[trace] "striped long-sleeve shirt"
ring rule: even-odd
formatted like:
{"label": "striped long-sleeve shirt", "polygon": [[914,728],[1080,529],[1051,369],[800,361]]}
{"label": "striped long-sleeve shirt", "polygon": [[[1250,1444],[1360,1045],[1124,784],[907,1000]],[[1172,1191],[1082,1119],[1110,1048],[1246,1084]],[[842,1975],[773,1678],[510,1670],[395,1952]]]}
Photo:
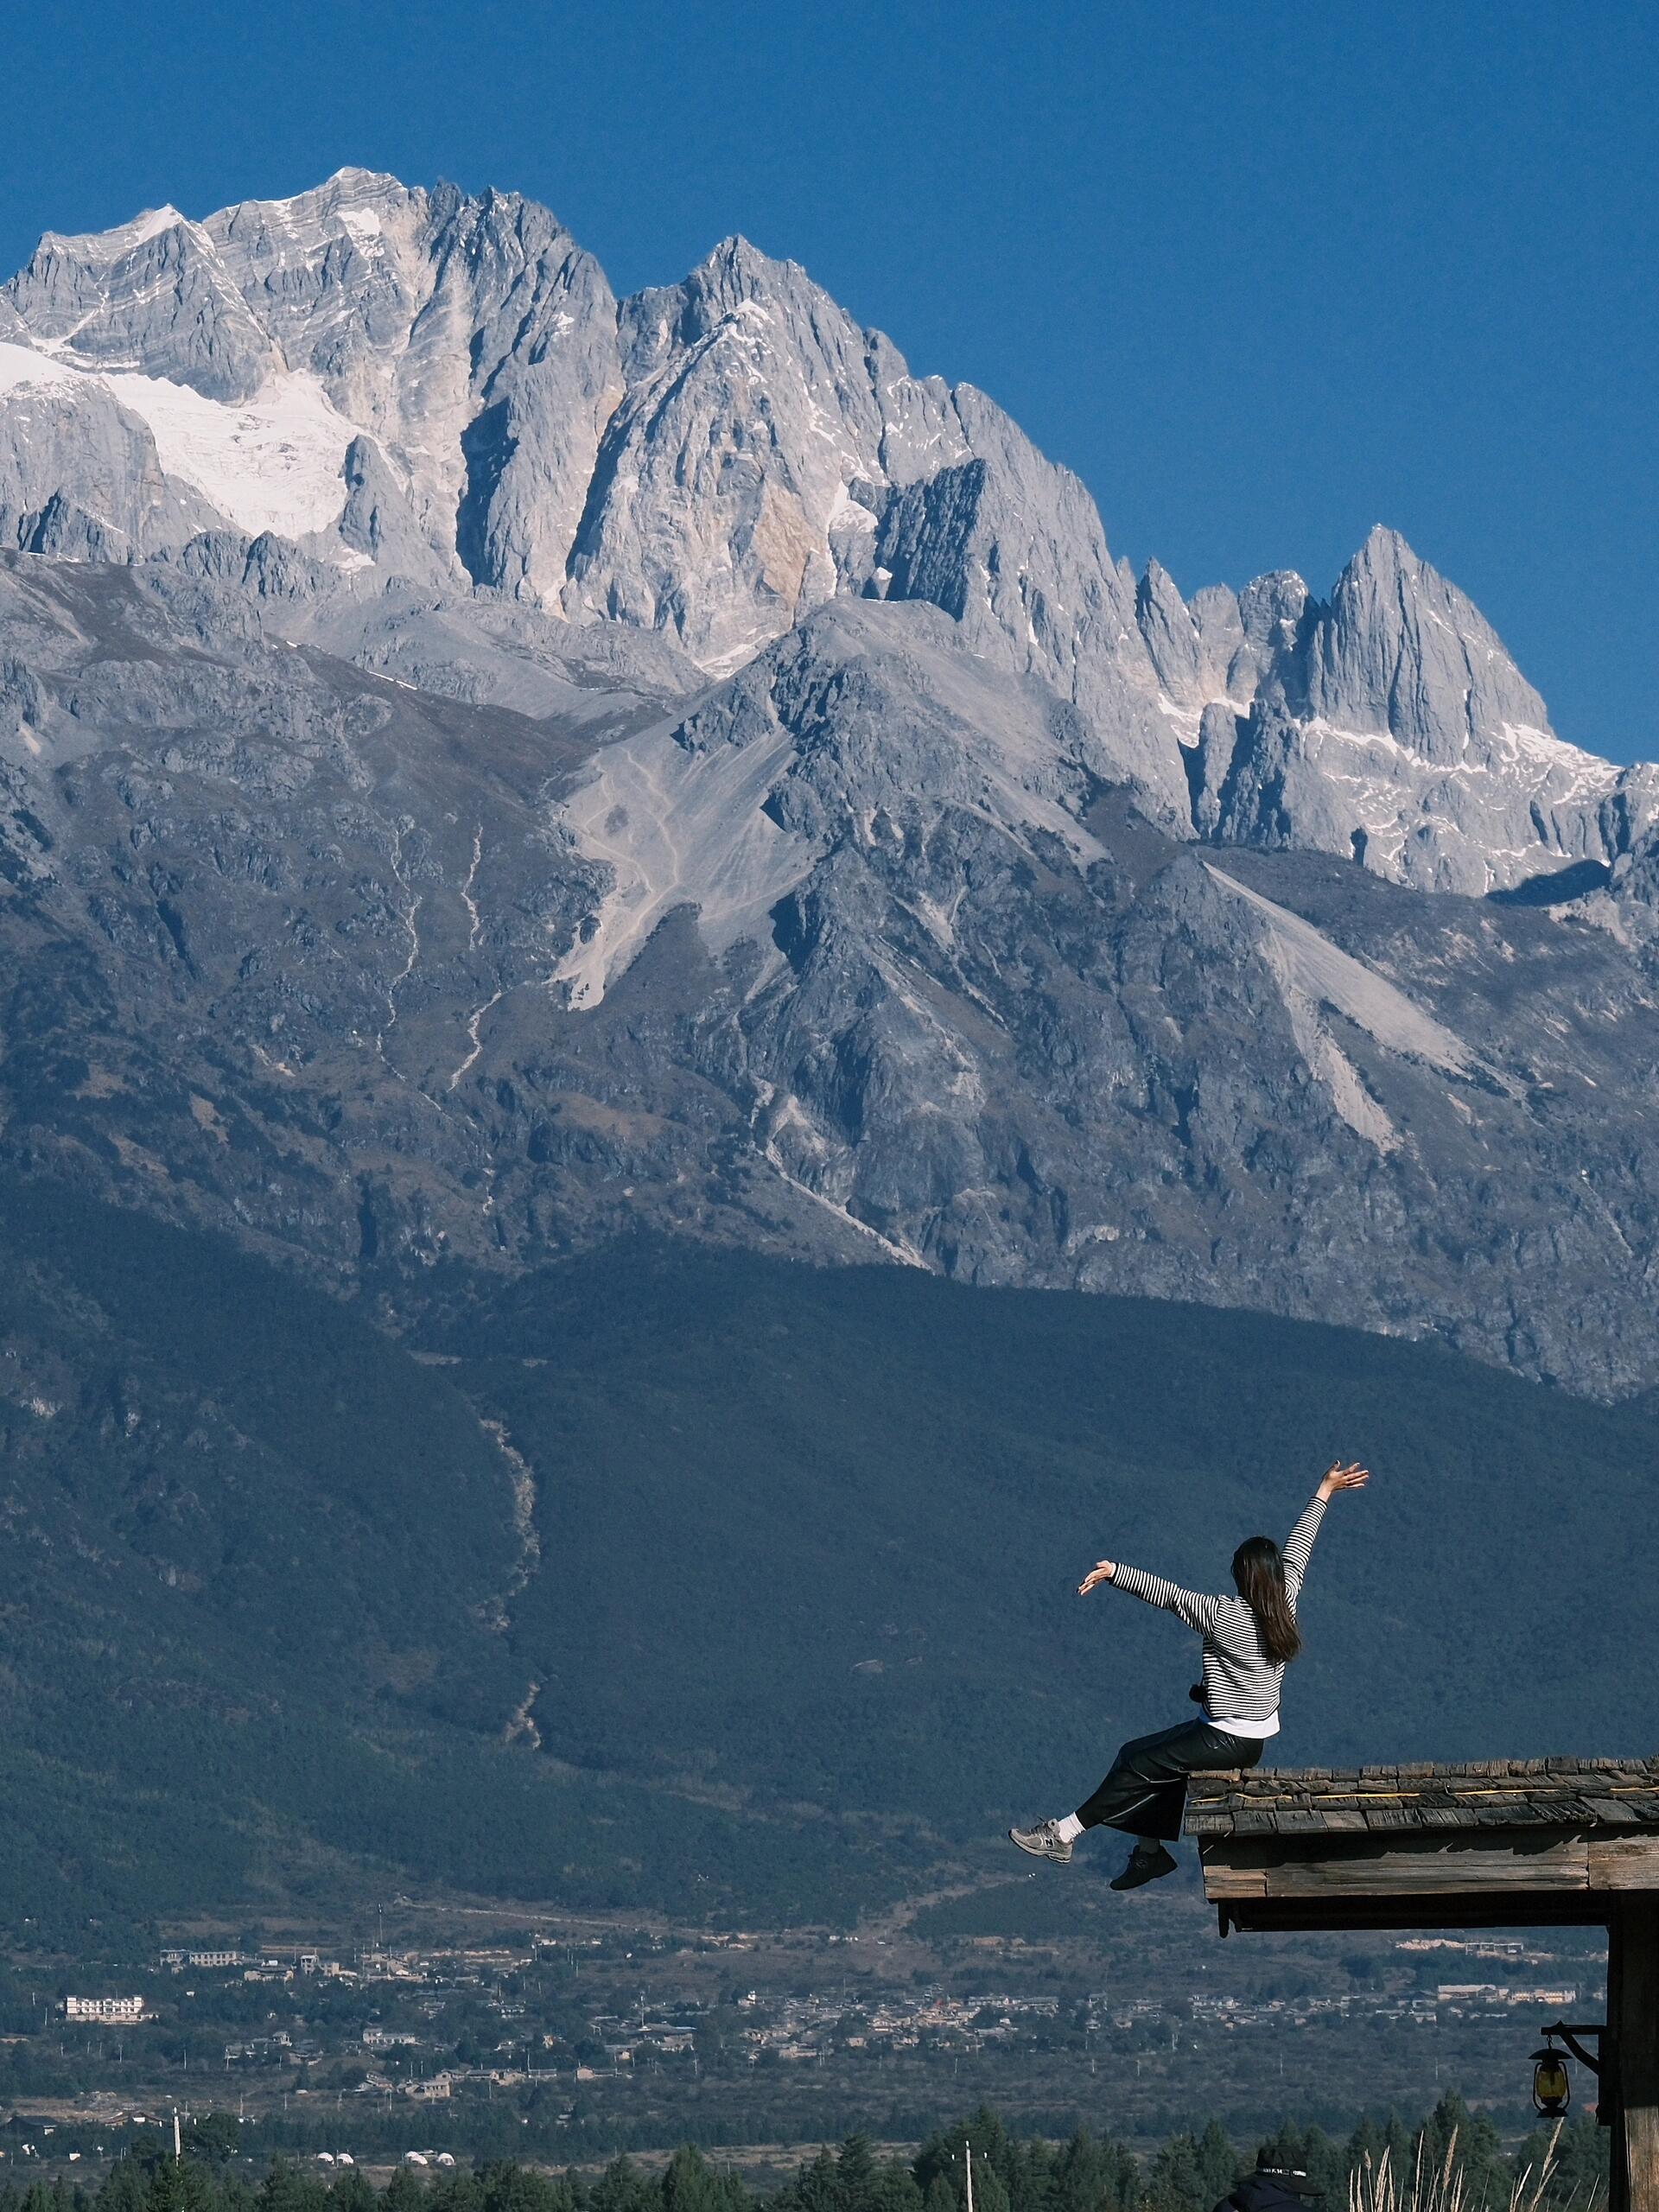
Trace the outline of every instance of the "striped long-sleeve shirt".
{"label": "striped long-sleeve shirt", "polygon": [[[1256,1618],[1245,1600],[1235,1594],[1203,1595],[1189,1592],[1167,1580],[1118,1562],[1111,1586],[1174,1613],[1203,1637],[1204,1713],[1215,1726],[1237,1735],[1262,1739],[1279,1732],[1278,1709],[1284,1666],[1266,1656]],[[1311,1551],[1325,1512],[1325,1501],[1316,1494],[1299,1519],[1283,1549],[1287,1594],[1294,1613]]]}

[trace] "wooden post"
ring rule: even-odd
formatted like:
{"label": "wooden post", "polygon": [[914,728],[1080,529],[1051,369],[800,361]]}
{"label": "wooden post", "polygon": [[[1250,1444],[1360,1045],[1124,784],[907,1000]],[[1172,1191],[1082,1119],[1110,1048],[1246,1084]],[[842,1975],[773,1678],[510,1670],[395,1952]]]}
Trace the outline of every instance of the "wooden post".
{"label": "wooden post", "polygon": [[1634,1891],[1621,1898],[1609,1929],[1609,2024],[1613,2034],[1618,2112],[1611,2142],[1612,2175],[1609,2212],[1659,2212],[1659,1893]]}
{"label": "wooden post", "polygon": [[1608,1919],[1607,1991],[1606,2031],[1601,2038],[1598,2107],[1599,2124],[1610,2129],[1608,2212],[1628,2212],[1628,2192],[1624,2134],[1618,2092],[1618,2032],[1622,1993],[1623,1942],[1619,1912],[1616,1904]]}

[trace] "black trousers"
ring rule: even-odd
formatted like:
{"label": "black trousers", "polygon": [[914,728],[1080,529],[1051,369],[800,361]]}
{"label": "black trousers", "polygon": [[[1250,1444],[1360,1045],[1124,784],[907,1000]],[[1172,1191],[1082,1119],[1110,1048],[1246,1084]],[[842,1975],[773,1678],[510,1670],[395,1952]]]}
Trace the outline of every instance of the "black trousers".
{"label": "black trousers", "polygon": [[1134,1834],[1172,1840],[1180,1836],[1188,1776],[1195,1772],[1253,1767],[1262,1756],[1262,1739],[1236,1737],[1206,1721],[1191,1720],[1124,1744],[1096,1790],[1077,1808],[1076,1816],[1086,1829],[1105,1823]]}

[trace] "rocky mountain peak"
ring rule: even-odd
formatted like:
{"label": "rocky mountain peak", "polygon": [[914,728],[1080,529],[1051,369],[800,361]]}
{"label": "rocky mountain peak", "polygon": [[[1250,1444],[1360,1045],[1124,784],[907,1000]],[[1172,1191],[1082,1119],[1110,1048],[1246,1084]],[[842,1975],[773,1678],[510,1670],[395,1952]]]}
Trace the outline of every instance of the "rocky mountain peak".
{"label": "rocky mountain peak", "polygon": [[684,279],[686,288],[697,288],[732,306],[747,298],[804,288],[810,290],[821,302],[840,313],[828,294],[814,284],[801,264],[769,256],[741,233],[733,233],[720,241]]}
{"label": "rocky mountain peak", "polygon": [[[1282,654],[1294,647],[1296,632],[1312,597],[1306,583],[1294,569],[1270,571],[1252,581],[1236,597],[1242,634],[1266,652]],[[1195,608],[1206,594],[1200,593],[1195,601]]]}
{"label": "rocky mountain peak", "polygon": [[266,226],[289,234],[297,247],[357,210],[370,207],[388,214],[412,207],[423,211],[446,192],[455,200],[462,196],[453,188],[439,187],[437,194],[407,186],[391,174],[346,164],[318,185],[282,199],[251,199],[232,204],[207,219],[203,227],[219,238]]}
{"label": "rocky mountain peak", "polygon": [[[866,363],[871,337],[797,263],[771,258],[739,235],[723,240],[678,283],[646,289],[622,302],[618,315],[624,375],[630,388],[651,382],[668,365],[696,370],[700,364],[682,358],[713,347],[721,349],[717,366],[772,398],[772,387],[781,381],[814,391],[817,403],[843,411],[849,406],[870,418],[862,428],[879,428],[879,418],[868,406],[870,380]],[[798,470],[802,461],[781,422],[778,427],[779,455]]]}
{"label": "rocky mountain peak", "polygon": [[[1162,692],[1179,708],[1193,715],[1225,685],[1225,671],[1208,642],[1193,609],[1188,607],[1172,576],[1155,558],[1149,561],[1135,588],[1135,616],[1138,631],[1154,665]],[[1224,594],[1236,613],[1236,603],[1230,594]],[[1192,732],[1185,733],[1185,742],[1192,742]]]}
{"label": "rocky mountain peak", "polygon": [[1544,702],[1520,673],[1496,632],[1464,594],[1415,554],[1400,533],[1378,524],[1344,569],[1310,642],[1306,689],[1309,710],[1340,727],[1387,733],[1436,766],[1449,766],[1516,730],[1552,736]]}
{"label": "rocky mountain peak", "polygon": [[197,222],[167,207],[98,235],[48,235],[0,301],[0,544],[121,561],[189,558],[216,575],[283,575],[285,600],[309,594],[333,635],[376,627],[322,601],[371,609],[383,594],[439,593],[462,608],[505,600],[565,625],[649,631],[714,679],[734,671],[833,599],[924,600],[948,613],[965,648],[1007,673],[1038,681],[1077,712],[1091,772],[1140,785],[1168,829],[1239,840],[1323,843],[1382,871],[1475,890],[1561,857],[1611,858],[1648,818],[1618,798],[1612,771],[1554,740],[1542,702],[1473,605],[1391,530],[1375,529],[1321,606],[1292,570],[1183,595],[1155,560],[1137,581],[1110,553],[1094,499],[976,387],[912,374],[891,340],[859,324],[802,269],[734,233],[679,282],[618,302],[601,267],[544,206],[509,191],[409,187],[391,175],[352,167],[289,199],[245,200]]}
{"label": "rocky mountain peak", "polygon": [[1136,625],[1157,674],[1165,712],[1173,721],[1185,747],[1197,747],[1203,716],[1212,706],[1220,713],[1244,713],[1270,672],[1284,671],[1294,663],[1300,631],[1310,595],[1301,578],[1292,571],[1274,571],[1257,578],[1237,593],[1224,586],[1205,587],[1187,604],[1167,570],[1151,560],[1135,591]]}
{"label": "rocky mountain peak", "polygon": [[1310,601],[1299,578],[1263,578],[1246,593],[1261,676],[1244,715],[1206,709],[1194,778],[1194,818],[1201,833],[1234,842],[1313,846],[1351,855],[1372,870],[1422,887],[1479,894],[1586,861],[1605,865],[1651,817],[1651,798],[1637,771],[1623,772],[1555,737],[1542,702],[1473,603],[1392,530],[1377,525],[1341,573],[1327,604]]}
{"label": "rocky mountain peak", "polygon": [[162,232],[177,228],[191,228],[181,212],[169,203],[157,209],[144,210],[124,223],[101,232],[71,234],[48,231],[42,233],[32,259],[50,253],[96,264],[111,265]]}
{"label": "rocky mountain peak", "polygon": [[[0,1148],[352,1268],[354,1252],[513,1268],[639,1219],[805,1252],[902,1258],[974,1278],[1208,1298],[1398,1329],[1406,1315],[1529,1372],[1647,1383],[1659,1370],[1659,1329],[1627,1263],[1654,1211],[1637,1109],[1653,1046],[1653,827],[1659,784],[1561,746],[1490,625],[1395,532],[1374,531],[1323,602],[1289,569],[1183,594],[1165,567],[1115,559],[1091,495],[975,386],[921,377],[791,263],[728,238],[681,282],[618,301],[596,261],[536,201],[347,171],[307,194],[47,245],[0,300],[0,944],[10,973],[47,976],[73,944],[87,989],[34,991],[0,1065]],[[1506,905],[1434,901],[1559,870],[1572,879]],[[1535,1310],[1541,1249],[1568,1287],[1554,1323]],[[1593,886],[1577,925],[1532,910]]]}
{"label": "rocky mountain peak", "polygon": [[251,398],[281,363],[270,338],[241,296],[207,229],[168,207],[99,235],[44,235],[27,266],[4,288],[4,296],[35,343],[89,367],[143,372],[184,385],[210,399],[232,403]]}
{"label": "rocky mountain peak", "polygon": [[617,619],[668,632],[712,675],[735,670],[827,601],[842,596],[926,600],[949,612],[971,649],[1011,671],[1035,676],[1079,708],[1094,728],[1101,771],[1143,782],[1167,809],[1185,804],[1176,747],[1151,712],[1156,684],[1134,625],[1133,599],[1111,562],[1094,504],[1077,478],[1046,460],[1002,411],[975,388],[914,377],[890,340],[861,327],[800,268],[728,238],[679,285],[652,289],[623,302],[619,316],[624,396],[607,425],[561,605],[574,620]]}

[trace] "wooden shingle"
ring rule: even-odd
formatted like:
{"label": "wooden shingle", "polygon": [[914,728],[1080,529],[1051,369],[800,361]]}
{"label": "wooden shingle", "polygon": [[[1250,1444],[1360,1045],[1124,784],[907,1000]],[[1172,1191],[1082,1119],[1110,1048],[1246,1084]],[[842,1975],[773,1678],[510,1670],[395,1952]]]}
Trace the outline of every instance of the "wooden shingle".
{"label": "wooden shingle", "polygon": [[1344,1769],[1264,1770],[1196,1776],[1189,1784],[1187,1827],[1195,1835],[1351,1833],[1357,1828],[1488,1831],[1509,1827],[1586,1832],[1611,1829],[1626,1834],[1659,1827],[1659,1760],[1560,1757],[1548,1759],[1491,1760],[1449,1765],[1416,1762]]}

